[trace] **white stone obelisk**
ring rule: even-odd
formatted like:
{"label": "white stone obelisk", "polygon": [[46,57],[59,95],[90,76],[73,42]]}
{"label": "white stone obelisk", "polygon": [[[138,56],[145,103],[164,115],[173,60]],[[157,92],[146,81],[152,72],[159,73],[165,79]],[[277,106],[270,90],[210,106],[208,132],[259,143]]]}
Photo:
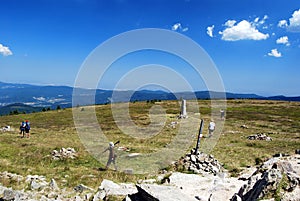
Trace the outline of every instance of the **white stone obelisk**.
{"label": "white stone obelisk", "polygon": [[186,100],[184,99],[182,99],[181,110],[181,112],[180,117],[183,118],[187,118],[186,104]]}

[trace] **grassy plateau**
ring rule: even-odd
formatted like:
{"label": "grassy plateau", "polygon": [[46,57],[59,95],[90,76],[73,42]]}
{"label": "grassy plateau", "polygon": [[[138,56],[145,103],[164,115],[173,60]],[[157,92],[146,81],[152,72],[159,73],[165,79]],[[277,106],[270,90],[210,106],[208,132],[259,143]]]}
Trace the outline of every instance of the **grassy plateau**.
{"label": "grassy plateau", "polygon": [[[81,183],[94,188],[98,187],[103,179],[108,179],[120,182],[135,182],[139,179],[151,177],[151,175],[134,175],[111,170],[99,172],[99,168],[104,168],[105,164],[102,164],[89,153],[81,142],[73,121],[72,108],[67,109],[55,110],[37,113],[0,116],[0,127],[10,125],[14,130],[7,132],[0,132],[0,172],[6,171],[24,176],[29,175],[45,175],[49,181],[53,177],[62,187],[71,188]],[[232,175],[238,174],[245,167],[257,165],[266,159],[277,153],[293,154],[295,150],[300,148],[300,102],[271,101],[257,100],[227,100],[226,116],[223,129],[216,145],[211,152],[224,166]],[[177,116],[180,111],[180,103],[176,101],[164,101],[160,102],[137,102],[129,104],[130,115],[134,123],[142,127],[150,124],[149,110],[156,104],[164,108],[167,116],[166,122],[159,134],[147,139],[136,139],[123,133],[117,126],[113,117],[110,105],[95,105],[98,122],[106,137],[111,141],[121,140],[120,146],[130,147],[130,152],[147,153],[154,152],[172,141],[178,130],[179,124],[174,129],[169,126],[170,122],[178,121]],[[78,155],[77,159],[52,160],[51,151],[63,148],[72,147],[77,151]],[[200,116],[204,120],[203,135],[207,136],[207,127],[210,117],[210,100],[198,100]],[[20,122],[27,119],[31,122],[31,138],[21,138],[19,132]],[[258,141],[248,140],[247,136],[263,132],[271,137],[273,141]],[[0,183],[6,186],[18,187],[18,183],[12,183],[0,178]],[[84,111],[86,107],[79,107],[76,109]],[[195,136],[192,146],[196,144],[197,140]],[[194,127],[200,127],[197,123]]]}

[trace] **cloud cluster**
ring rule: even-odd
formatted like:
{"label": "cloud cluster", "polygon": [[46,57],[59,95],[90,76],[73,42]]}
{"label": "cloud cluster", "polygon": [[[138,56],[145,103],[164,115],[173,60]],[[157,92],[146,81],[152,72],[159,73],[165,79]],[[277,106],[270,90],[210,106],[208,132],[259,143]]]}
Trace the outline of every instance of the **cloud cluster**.
{"label": "cloud cluster", "polygon": [[12,55],[12,53],[9,48],[10,47],[3,46],[1,43],[0,46],[0,54],[4,55],[2,56],[7,56]]}
{"label": "cloud cluster", "polygon": [[300,9],[295,11],[293,12],[295,13],[293,13],[291,18],[289,18],[289,22],[286,20],[280,20],[278,23],[278,27],[285,28],[287,28],[288,31],[295,32],[300,32]]}
{"label": "cloud cluster", "polygon": [[179,23],[175,23],[172,27],[171,29],[174,31],[179,31],[184,32],[188,31],[188,27],[184,27],[180,24],[182,23],[177,22]]}
{"label": "cloud cluster", "polygon": [[243,20],[238,23],[234,20],[228,20],[225,24],[226,28],[218,33],[222,35],[222,40],[229,41],[248,40],[264,40],[268,38],[270,34],[265,34],[260,32],[257,28],[258,25],[264,23],[265,19],[268,19],[266,15],[260,22],[258,17],[253,21],[255,22],[250,22],[246,20]]}
{"label": "cloud cluster", "polygon": [[280,52],[279,53],[277,49],[272,49],[271,52],[268,53],[268,56],[279,57],[283,56],[282,55]]}
{"label": "cloud cluster", "polygon": [[288,36],[285,36],[278,38],[276,41],[277,44],[283,44],[287,46],[290,46],[289,39],[288,41]]}
{"label": "cloud cluster", "polygon": [[[252,18],[252,20],[245,20],[237,21],[232,19],[225,22],[219,34],[221,35],[221,39],[225,41],[253,40],[257,41],[261,40],[265,40],[270,37],[269,33],[264,33],[260,31],[260,29],[267,30],[274,28],[272,24],[267,25],[266,21],[269,17],[265,15],[261,19],[260,17]],[[278,22],[277,27],[284,28],[289,32],[300,32],[300,9],[294,11],[291,17],[287,20],[283,19]],[[276,39],[276,44],[281,45],[290,46],[291,44],[288,36],[283,36]],[[282,57],[281,53],[278,49],[274,48],[266,55],[273,57]],[[209,37],[215,37],[213,33],[216,26],[212,25],[207,27],[207,31],[206,32]],[[275,33],[273,31],[272,36],[275,36]]]}

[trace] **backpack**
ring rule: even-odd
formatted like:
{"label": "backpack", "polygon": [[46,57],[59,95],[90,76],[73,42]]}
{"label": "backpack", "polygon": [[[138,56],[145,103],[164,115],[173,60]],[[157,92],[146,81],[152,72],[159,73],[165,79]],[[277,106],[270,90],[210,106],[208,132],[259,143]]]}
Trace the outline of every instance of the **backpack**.
{"label": "backpack", "polygon": [[26,129],[29,130],[30,130],[30,123],[28,121],[26,124]]}

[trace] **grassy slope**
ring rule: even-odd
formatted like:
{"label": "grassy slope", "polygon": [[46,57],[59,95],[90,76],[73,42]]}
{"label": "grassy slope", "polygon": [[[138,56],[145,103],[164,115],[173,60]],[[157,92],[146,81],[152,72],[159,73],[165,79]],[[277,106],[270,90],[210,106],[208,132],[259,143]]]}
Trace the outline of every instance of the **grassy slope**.
{"label": "grassy slope", "polygon": [[[4,116],[0,117],[0,126],[10,125],[17,130],[13,132],[0,133],[0,172],[7,171],[23,175],[33,174],[46,175],[48,179],[55,178],[61,186],[72,187],[80,183],[95,187],[99,186],[103,178],[119,181],[134,181],[146,175],[135,176],[111,171],[97,171],[98,167],[104,166],[87,153],[80,141],[74,126],[71,108],[62,110],[12,116]],[[233,173],[240,171],[244,167],[252,165],[279,152],[286,153],[293,153],[295,149],[299,149],[300,145],[300,102],[259,101],[251,100],[235,100],[227,102],[227,117],[223,131],[217,145],[212,152],[215,157],[224,164],[226,168]],[[113,120],[109,105],[104,106],[97,106],[97,116],[100,124],[105,133],[112,142],[120,138],[123,146],[129,144],[133,152],[150,152],[160,148],[170,141],[176,133],[176,130],[165,127],[161,134],[147,140],[140,139],[136,140],[125,135],[118,129]],[[130,104],[130,113],[134,121],[140,125],[147,125],[150,121],[147,115],[149,109],[152,105],[149,103],[139,102]],[[59,149],[62,147],[74,147],[79,153],[78,160],[53,161],[50,156],[51,151],[55,149]],[[179,112],[179,104],[175,100],[158,103],[165,108],[168,115],[168,122],[176,120],[175,117]],[[30,119],[32,130],[30,139],[25,139],[19,138],[18,131],[19,123],[25,119]],[[260,141],[250,141],[245,138],[253,133],[269,133],[274,140],[270,142]],[[199,101],[201,115],[205,120],[209,119],[209,101]],[[244,124],[250,128],[244,129],[239,126]],[[5,182],[0,180],[0,184],[13,185]],[[206,134],[206,128],[203,133]]]}

